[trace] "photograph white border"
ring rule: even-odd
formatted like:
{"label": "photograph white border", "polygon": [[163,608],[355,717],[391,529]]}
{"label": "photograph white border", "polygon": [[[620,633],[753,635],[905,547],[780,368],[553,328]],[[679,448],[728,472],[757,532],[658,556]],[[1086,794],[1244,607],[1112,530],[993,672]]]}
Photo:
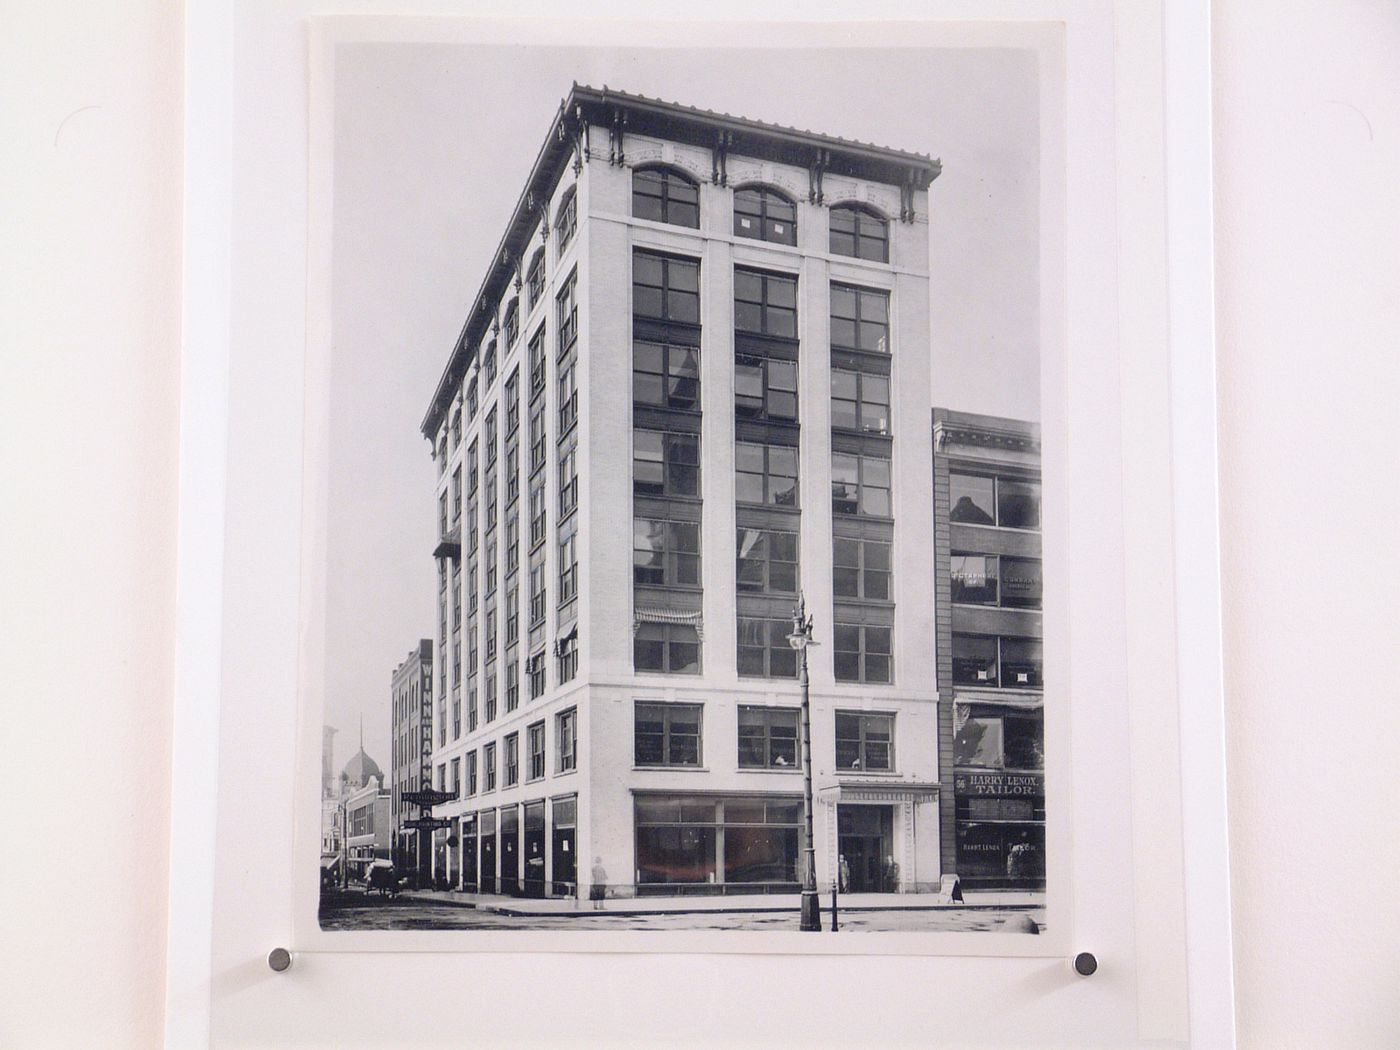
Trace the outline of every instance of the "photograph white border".
{"label": "photograph white border", "polygon": [[[1130,567],[1165,552],[1174,604],[1173,701],[1178,691],[1179,761],[1140,773],[1144,725],[1133,725],[1134,791],[1174,774],[1180,789],[1182,861],[1175,896],[1183,900],[1190,999],[1188,1034],[1180,1008],[1154,1008],[1147,980],[1127,980],[1133,962],[1076,985],[1052,984],[1039,966],[1036,988],[1016,981],[1013,960],[959,960],[959,979],[939,960],[927,960],[921,974],[941,987],[972,982],[1019,987],[1039,1008],[1020,1011],[1026,1039],[1064,1009],[1066,999],[1133,994],[1138,1037],[1216,1047],[1232,1044],[1216,518],[1210,200],[1209,22],[1206,3],[1172,4],[1163,14],[1148,5],[1097,3],[949,4],[937,10],[948,19],[1054,19],[1068,25],[1069,107],[1102,111],[1104,99],[1085,98],[1079,63],[1116,30],[1120,72],[1156,54],[1164,63],[1163,130],[1147,148],[1146,170],[1160,180],[1161,200],[1118,198],[1123,234],[1148,229],[1140,258],[1165,260],[1160,285],[1120,264],[1106,275],[1111,286],[1156,289],[1120,302],[1123,346],[1133,326],[1167,344],[1164,356],[1124,354],[1120,386],[1126,458],[1151,470],[1153,498],[1173,512],[1128,547]],[[237,112],[251,102],[234,59],[272,40],[278,45],[261,59],[280,69],[306,57],[297,28],[307,9],[218,3],[191,9],[187,23],[185,412],[182,421],[179,678],[176,710],[168,1025],[169,1045],[207,1045],[214,988],[224,1008],[261,1011],[250,1025],[269,1033],[269,1045],[313,1031],[342,1046],[327,1027],[326,1001],[343,1002],[376,978],[366,956],[298,963],[291,975],[272,975],[259,953],[244,953],[232,968],[212,915],[218,873],[237,863],[217,841],[220,743],[235,744],[219,721],[226,611],[224,528],[235,543],[237,507],[223,505],[230,487],[223,399],[237,412],[238,359],[231,360],[230,324],[237,324],[234,219]],[[1138,912],[1130,935],[1139,974],[1161,961],[1154,952],[1171,940],[1171,921],[1154,923],[1148,872],[1137,872]],[[252,886],[241,904],[267,904],[267,914],[239,915],[249,944],[291,944],[290,901],[268,901]],[[1116,172],[1097,172],[1121,193],[1130,161],[1143,161],[1144,142],[1131,140],[1120,85]],[[1153,429],[1126,415],[1130,406],[1167,411],[1170,430]],[[1096,916],[1075,914],[1075,945],[1094,947]],[[1160,593],[1133,592],[1132,611],[1173,604]],[[864,13],[870,18],[909,16],[914,4],[882,4]],[[433,956],[418,976],[447,975],[447,956]],[[744,19],[740,5],[716,4],[708,17]],[[264,762],[291,759],[293,748],[285,741]],[[972,1015],[951,1008],[945,1034]],[[982,1042],[1004,1030],[1000,1022],[978,1030]],[[1165,250],[1150,226],[1156,216],[1167,233]],[[802,964],[820,989],[819,959]],[[269,773],[268,788],[280,790],[291,778]],[[1138,622],[1127,643],[1154,636]],[[1135,818],[1134,850],[1141,850],[1145,827]],[[1161,903],[1174,895],[1169,879],[1157,888]],[[842,960],[852,976],[872,967]],[[1071,119],[1071,187],[1077,148]],[[271,856],[268,865],[285,870],[290,859]],[[754,980],[772,970],[753,960]],[[1133,805],[1163,817],[1139,796]]]}

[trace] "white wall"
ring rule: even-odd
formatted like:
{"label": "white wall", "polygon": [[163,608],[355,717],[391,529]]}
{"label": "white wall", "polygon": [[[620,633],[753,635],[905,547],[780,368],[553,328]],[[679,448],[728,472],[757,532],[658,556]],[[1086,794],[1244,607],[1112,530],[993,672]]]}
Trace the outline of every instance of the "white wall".
{"label": "white wall", "polygon": [[1400,138],[1400,4],[1393,2],[1220,0],[1216,9],[1217,276],[1227,688],[1238,1019],[1243,1048],[1400,1046],[1400,842],[1395,820],[1400,804],[1400,596]]}
{"label": "white wall", "polygon": [[157,1047],[163,1025],[169,759],[173,650],[179,305],[181,20],[179,6],[154,0],[109,4],[32,2],[5,4],[0,19],[0,172],[0,484],[0,649],[6,674],[0,690],[0,767],[12,817],[0,858],[0,1047]]}
{"label": "white wall", "polygon": [[[1400,453],[1395,418],[1400,399],[1400,120],[1400,7],[1395,2],[1218,0],[1216,17],[1221,427],[1237,989],[1242,1047],[1383,1047],[1400,1045],[1400,838],[1397,834],[1400,651]],[[110,6],[32,1],[7,5],[0,51],[5,193],[0,199],[6,254],[0,321],[0,508],[0,643],[6,663],[0,765],[20,819],[0,867],[0,1046],[152,1047],[160,1042],[170,713],[178,325],[180,11],[143,0]]]}

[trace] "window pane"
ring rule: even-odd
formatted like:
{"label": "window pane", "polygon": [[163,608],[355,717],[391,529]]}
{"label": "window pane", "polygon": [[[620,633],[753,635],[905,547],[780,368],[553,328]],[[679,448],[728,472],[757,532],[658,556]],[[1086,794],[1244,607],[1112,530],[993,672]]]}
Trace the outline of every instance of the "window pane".
{"label": "window pane", "polygon": [[1040,487],[1037,483],[1002,480],[997,482],[998,506],[998,523],[1005,527],[1020,528],[1038,528],[1040,524]]}
{"label": "window pane", "polygon": [[1007,638],[1002,640],[1002,682],[1003,687],[1037,688],[1042,685],[1042,647],[1040,641]]}
{"label": "window pane", "polygon": [[998,718],[975,718],[969,717],[955,735],[954,744],[955,762],[960,765],[971,765],[1000,768],[1002,764],[1002,721]]}
{"label": "window pane", "polygon": [[1039,560],[1004,557],[1001,561],[1002,589],[1002,605],[1021,608],[1040,608],[1042,603],[1042,566]]}
{"label": "window pane", "polygon": [[953,634],[953,681],[959,684],[997,686],[997,638],[973,635]]}
{"label": "window pane", "polygon": [[990,478],[968,475],[952,474],[950,478],[950,518],[952,522],[990,525],[995,524],[994,497],[994,481]]}
{"label": "window pane", "polygon": [[978,555],[952,555],[951,560],[951,600],[958,603],[993,605],[997,604],[998,590],[997,561],[995,557]]}

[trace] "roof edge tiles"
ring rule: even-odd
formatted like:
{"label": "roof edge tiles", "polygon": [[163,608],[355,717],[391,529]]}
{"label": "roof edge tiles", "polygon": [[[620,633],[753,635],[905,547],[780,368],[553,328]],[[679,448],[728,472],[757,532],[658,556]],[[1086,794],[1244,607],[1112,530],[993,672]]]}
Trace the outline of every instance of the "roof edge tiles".
{"label": "roof edge tiles", "polygon": [[433,440],[481,339],[492,319],[492,307],[502,296],[539,222],[549,220],[545,210],[572,154],[586,150],[581,131],[589,125],[618,126],[630,133],[649,134],[708,148],[723,144],[724,151],[809,168],[820,162],[824,171],[923,190],[941,173],[941,163],[930,156],[731,115],[575,82],[553,119],[486,274],[472,304],[420,427],[425,439]]}

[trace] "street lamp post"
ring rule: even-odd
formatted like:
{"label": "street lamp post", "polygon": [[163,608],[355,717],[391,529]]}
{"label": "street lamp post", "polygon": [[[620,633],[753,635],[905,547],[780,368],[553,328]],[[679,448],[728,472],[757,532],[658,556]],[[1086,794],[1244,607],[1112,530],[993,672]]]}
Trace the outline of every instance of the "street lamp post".
{"label": "street lamp post", "polygon": [[804,791],[805,861],[801,894],[800,930],[817,932],[821,931],[820,908],[816,879],[813,822],[813,798],[809,684],[807,650],[810,645],[817,644],[812,641],[812,617],[805,612],[805,597],[799,595],[799,605],[793,610],[793,632],[788,637],[789,644],[799,655],[799,681],[801,693],[801,751]]}

